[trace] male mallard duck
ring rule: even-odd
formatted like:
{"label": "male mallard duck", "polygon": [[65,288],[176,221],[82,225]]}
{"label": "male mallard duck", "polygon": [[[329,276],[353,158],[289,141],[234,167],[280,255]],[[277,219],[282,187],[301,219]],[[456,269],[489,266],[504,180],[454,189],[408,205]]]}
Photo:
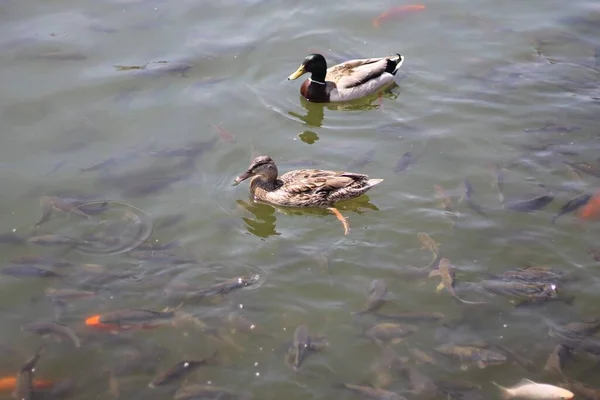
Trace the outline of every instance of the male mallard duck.
{"label": "male mallard duck", "polygon": [[320,54],[309,54],[297,70],[289,76],[287,80],[294,80],[306,73],[311,73],[311,77],[301,85],[300,92],[303,97],[312,102],[339,102],[357,99],[376,92],[394,83],[394,76],[404,61],[404,57],[399,54],[386,57],[350,60],[334,66],[328,69],[326,59]]}
{"label": "male mallard duck", "polygon": [[233,185],[237,185],[251,176],[250,191],[254,199],[278,206],[291,207],[320,207],[329,209],[344,225],[346,235],[349,230],[346,220],[333,205],[337,202],[358,197],[366,192],[374,186],[381,183],[384,179],[369,179],[367,175],[355,173],[313,169],[294,170],[279,176],[277,167],[272,159],[268,156],[259,156],[253,160],[247,171],[236,178]]}

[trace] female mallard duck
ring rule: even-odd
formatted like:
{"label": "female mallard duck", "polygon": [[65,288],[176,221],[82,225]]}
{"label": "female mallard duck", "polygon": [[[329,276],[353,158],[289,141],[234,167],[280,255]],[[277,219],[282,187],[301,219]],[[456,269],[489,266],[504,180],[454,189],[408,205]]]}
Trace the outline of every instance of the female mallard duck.
{"label": "female mallard duck", "polygon": [[307,73],[311,73],[311,77],[301,85],[300,92],[303,97],[312,102],[339,102],[357,99],[375,93],[394,83],[394,76],[404,61],[404,57],[399,54],[386,57],[350,60],[334,66],[328,69],[326,59],[320,54],[309,54],[297,70],[289,76],[287,80],[294,80]]}
{"label": "female mallard duck", "polygon": [[237,185],[251,176],[250,191],[254,199],[278,206],[291,207],[321,207],[326,208],[335,214],[338,219],[344,224],[345,233],[349,233],[349,228],[345,219],[337,209],[333,207],[334,203],[344,200],[358,197],[366,192],[374,186],[381,183],[384,179],[369,179],[367,175],[355,173],[313,169],[294,170],[279,176],[277,167],[272,159],[268,156],[259,156],[253,160],[247,171],[236,178],[233,185]]}

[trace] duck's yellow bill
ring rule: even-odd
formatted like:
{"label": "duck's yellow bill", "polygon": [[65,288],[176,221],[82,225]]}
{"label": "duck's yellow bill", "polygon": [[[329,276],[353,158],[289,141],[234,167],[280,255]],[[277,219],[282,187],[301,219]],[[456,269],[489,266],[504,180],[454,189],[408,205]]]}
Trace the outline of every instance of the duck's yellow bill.
{"label": "duck's yellow bill", "polygon": [[298,78],[304,74],[305,72],[304,65],[301,65],[295,72],[288,77],[288,80],[294,80]]}

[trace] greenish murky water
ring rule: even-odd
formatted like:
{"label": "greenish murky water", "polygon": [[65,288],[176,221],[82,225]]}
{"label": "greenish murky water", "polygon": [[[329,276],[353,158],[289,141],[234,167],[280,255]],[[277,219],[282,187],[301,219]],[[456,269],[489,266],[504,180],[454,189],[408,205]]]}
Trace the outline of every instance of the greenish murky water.
{"label": "greenish murky water", "polygon": [[[50,340],[36,370],[36,379],[74,379],[73,399],[110,399],[108,370],[117,370],[120,398],[169,399],[180,385],[209,382],[253,399],[360,399],[338,383],[377,384],[373,366],[383,351],[361,333],[379,321],[373,315],[353,316],[363,306],[372,279],[384,279],[390,292],[380,313],[438,312],[446,316],[442,322],[408,322],[419,330],[391,347],[416,370],[436,381],[469,382],[481,388],[452,398],[498,398],[492,381],[509,386],[524,378],[558,385],[563,380],[542,371],[547,358],[558,342],[549,336],[545,318],[564,323],[598,316],[599,264],[587,253],[600,239],[600,224],[569,214],[550,224],[559,208],[578,193],[596,191],[599,178],[586,174],[576,180],[564,161],[599,167],[600,7],[593,1],[426,2],[426,9],[395,15],[375,27],[372,18],[403,3],[385,2],[250,1],[232,2],[138,0],[27,2],[0,0],[0,115],[2,123],[0,220],[6,243],[2,243],[2,265],[14,266],[14,257],[28,255],[63,258],[75,265],[54,267],[60,277],[16,277],[6,274],[1,276],[0,375],[12,377],[43,341],[20,327],[32,321],[59,319],[80,335],[82,346]],[[290,213],[250,201],[246,183],[233,188],[232,182],[256,154],[270,154],[282,172],[298,168],[345,169],[385,180],[365,196],[340,206],[352,229],[347,237],[335,217],[327,212]],[[310,52],[322,52],[330,62],[400,53],[407,57],[394,88],[382,97],[344,105],[310,104],[299,96],[300,82],[286,79]],[[576,296],[571,305],[556,301],[516,309],[506,296],[484,296],[468,284],[526,264],[543,265],[575,274],[577,278],[559,286],[560,293]],[[120,333],[97,332],[84,324],[87,317],[124,308],[159,310],[180,305],[182,288],[202,288],[242,275],[259,277],[254,284],[217,297],[183,300],[181,311],[207,324],[184,323]],[[456,265],[457,294],[470,300],[486,300],[485,306],[455,303],[446,291],[436,293],[439,277],[410,278],[400,273],[405,267],[429,265],[432,253],[422,248],[416,233],[427,232],[440,246],[441,255]],[[133,249],[114,243],[99,248],[12,243],[11,239],[50,234],[89,239],[100,224],[131,243],[150,233],[152,243],[177,243],[170,250]],[[432,350],[443,343],[500,344],[534,363],[530,371],[513,360],[484,368],[451,360]],[[133,215],[107,204],[112,213],[94,213],[90,220],[58,212],[38,228],[41,195],[58,196],[100,206],[108,199],[134,206]],[[298,372],[286,365],[284,355],[298,325],[306,325],[313,335],[327,335],[328,348],[310,354]],[[180,360],[206,358],[217,349],[218,364],[200,368],[173,384],[160,389],[148,389],[148,381]],[[551,189],[555,197],[547,207],[526,214],[502,207],[492,166],[503,166],[505,202],[531,198]],[[594,358],[579,350],[563,369],[568,377],[592,384],[600,379]],[[45,296],[48,289],[88,290],[97,294],[58,307]],[[424,397],[400,370],[387,388],[410,399]],[[452,198],[459,214],[450,217],[441,209],[433,187],[440,184]],[[484,216],[458,200],[465,177],[473,186],[473,200],[483,208]],[[232,311],[244,316],[268,334],[231,327]],[[407,151],[417,160],[407,170],[397,173],[394,166]],[[434,356],[435,365],[414,361],[414,348]],[[430,397],[445,399],[447,392]]]}

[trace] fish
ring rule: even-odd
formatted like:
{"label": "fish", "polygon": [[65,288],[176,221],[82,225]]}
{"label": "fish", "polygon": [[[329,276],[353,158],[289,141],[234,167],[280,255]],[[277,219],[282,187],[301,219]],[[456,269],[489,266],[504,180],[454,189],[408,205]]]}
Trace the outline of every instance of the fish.
{"label": "fish", "polygon": [[21,366],[16,379],[16,386],[14,392],[14,397],[19,400],[32,400],[34,397],[34,380],[33,373],[41,356],[44,346],[41,346],[32,357],[31,357]]}
{"label": "fish", "polygon": [[411,152],[405,152],[398,161],[395,165],[394,170],[397,174],[406,170],[413,164],[415,160]]}
{"label": "fish", "polygon": [[540,298],[545,299],[556,298],[558,294],[556,285],[552,283],[535,283],[516,281],[486,280],[488,281],[481,281],[480,284],[486,291],[495,294],[505,295],[531,299]]}
{"label": "fish", "polygon": [[504,183],[505,179],[504,174],[502,169],[499,164],[495,164],[491,167],[495,177],[495,185],[499,193],[499,199],[501,204],[504,204]]}
{"label": "fish", "polygon": [[[433,268],[427,267],[402,266],[396,269],[395,271],[397,274],[405,279],[411,279],[424,278],[428,276],[431,272]],[[434,260],[431,264],[435,264]],[[436,260],[440,260],[437,257]],[[434,267],[437,268],[437,266]]]}
{"label": "fish", "polygon": [[85,240],[64,236],[55,235],[51,234],[42,235],[30,237],[28,240],[29,243],[45,246],[62,245],[71,245],[92,244]]}
{"label": "fish", "polygon": [[67,214],[73,214],[85,219],[89,219],[92,217],[77,207],[77,204],[68,201],[60,197],[56,196],[42,195],[40,198],[40,204],[42,208],[42,217],[35,223],[36,227],[39,227],[50,219],[51,216],[54,211],[58,211]]}
{"label": "fish", "polygon": [[218,387],[213,385],[192,384],[183,386],[176,391],[174,395],[174,400],[195,400],[202,399],[235,400],[239,399],[239,396],[234,392],[230,390]]}
{"label": "fish", "polygon": [[481,302],[467,301],[460,298],[456,293],[454,287],[455,279],[455,275],[452,265],[448,259],[444,258],[440,262],[438,268],[439,273],[441,278],[441,283],[438,287],[438,291],[444,288],[451,294],[451,296],[460,302],[466,304],[486,304],[486,302]]}
{"label": "fish", "polygon": [[586,163],[574,163],[566,161],[562,161],[569,166],[574,169],[595,177],[600,179],[600,168],[598,168]]}
{"label": "fish", "polygon": [[600,388],[593,387],[567,378],[565,383],[561,384],[561,386],[568,390],[573,392],[577,396],[581,396],[582,399],[591,400],[600,400]]}
{"label": "fish", "polygon": [[232,311],[226,316],[226,320],[228,324],[232,327],[234,332],[239,331],[249,333],[255,333],[268,336],[272,336],[266,332],[258,326],[255,322],[251,321],[243,315],[236,311]]}
{"label": "fish", "polygon": [[545,365],[544,370],[551,373],[555,373],[563,378],[565,376],[562,370],[567,358],[570,354],[569,348],[561,344],[558,344],[549,356]]}
{"label": "fish", "polygon": [[573,322],[560,326],[560,330],[561,329],[575,335],[588,336],[593,335],[600,331],[600,318],[591,318],[581,322]]}
{"label": "fish", "polygon": [[230,143],[234,143],[235,142],[235,138],[233,134],[228,131],[217,125],[210,125],[219,133],[219,137],[223,140]]}
{"label": "fish", "polygon": [[438,397],[441,393],[433,380],[427,376],[422,373],[414,367],[409,367],[407,370],[412,393],[416,395],[418,398],[422,398],[429,399]]}
{"label": "fish", "polygon": [[463,182],[463,187],[464,191],[463,196],[469,208],[470,208],[478,214],[487,218],[487,214],[484,212],[482,207],[474,202],[472,198],[473,193],[473,189],[471,183],[466,177]]}
{"label": "fish", "polygon": [[339,384],[344,388],[359,394],[367,398],[375,400],[406,400],[406,398],[398,394],[384,389],[378,388],[371,386],[364,386],[345,383]]}
{"label": "fish", "polygon": [[558,283],[566,279],[567,275],[566,272],[554,270],[548,267],[532,265],[527,265],[524,267],[502,272],[502,273],[494,276],[498,278],[509,281],[523,281],[527,283]]}
{"label": "fish", "polygon": [[592,248],[588,249],[588,254],[596,261],[600,261],[600,247],[598,248]]}
{"label": "fish", "polygon": [[[0,377],[0,392],[14,392],[16,388],[17,382],[17,376],[7,376],[5,377]],[[33,388],[37,391],[37,390],[50,388],[54,386],[55,382],[48,380],[34,380],[32,383]]]}
{"label": "fish", "polygon": [[180,378],[191,371],[201,366],[209,365],[215,363],[218,352],[216,350],[212,355],[205,359],[197,360],[184,360],[177,363],[166,371],[153,378],[148,385],[149,388],[155,388],[159,386],[167,385]]}
{"label": "fish", "polygon": [[456,359],[462,362],[474,362],[482,369],[492,365],[498,365],[506,363],[507,359],[503,354],[495,352],[494,351],[473,346],[465,346],[448,344],[439,346],[433,349],[437,352],[448,357]]}
{"label": "fish", "polygon": [[97,293],[92,291],[88,291],[73,289],[61,289],[47,288],[44,292],[46,297],[47,297],[53,301],[61,302],[65,302],[85,298],[93,297],[97,295]]}
{"label": "fish", "polygon": [[376,311],[380,309],[385,303],[388,290],[387,286],[384,281],[380,279],[375,279],[377,280],[373,280],[370,286],[370,294],[362,310],[357,312],[354,312],[353,315],[359,315]]}
{"label": "fish", "polygon": [[556,215],[552,217],[551,222],[553,224],[555,224],[556,220],[560,217],[571,212],[574,212],[585,206],[592,198],[592,194],[587,193],[583,193],[575,197],[562,206],[559,211]]}
{"label": "fish", "polygon": [[24,264],[41,265],[53,267],[69,267],[75,265],[68,261],[49,257],[39,256],[30,256],[26,255],[24,256],[16,256],[11,259],[11,263],[16,264]]}
{"label": "fish", "polygon": [[491,382],[499,388],[503,399],[529,399],[533,400],[537,399],[542,400],[568,400],[574,398],[574,394],[570,391],[566,389],[548,384],[537,383],[528,379],[523,379],[515,386],[511,388],[503,387],[495,382]]}
{"label": "fish", "polygon": [[600,190],[597,190],[592,196],[586,204],[580,209],[578,214],[579,218],[586,220],[596,220],[600,219]]}
{"label": "fish", "polygon": [[39,321],[26,324],[21,327],[23,331],[31,332],[42,336],[53,335],[64,337],[72,341],[75,347],[79,348],[81,345],[80,340],[73,330],[68,327],[68,326],[54,322],[48,321]]}
{"label": "fish", "polygon": [[418,330],[416,326],[389,322],[381,322],[367,329],[364,333],[365,336],[372,339],[378,344],[390,343],[395,344],[399,343],[409,336],[413,334]]}
{"label": "fish", "polygon": [[402,313],[388,314],[383,314],[377,313],[373,315],[378,318],[390,320],[409,322],[409,321],[420,322],[434,322],[442,320],[445,318],[445,315],[439,312],[400,312]]}
{"label": "fish", "polygon": [[409,360],[407,357],[400,357],[393,348],[389,347],[388,345],[382,344],[380,347],[381,353],[381,357],[377,359],[377,361],[373,363],[370,369],[375,374],[375,387],[380,388],[386,388],[393,384],[396,374],[404,370]]}
{"label": "fish", "polygon": [[307,326],[301,325],[296,328],[293,338],[293,342],[289,349],[288,354],[293,356],[292,366],[295,371],[298,371],[300,367],[306,358],[309,352],[311,340]]}
{"label": "fish", "polygon": [[146,242],[142,243],[134,250],[139,251],[156,251],[167,250],[175,248],[180,247],[179,241],[174,241],[166,243],[152,242]]}
{"label": "fish", "polygon": [[18,235],[14,233],[2,233],[4,234],[0,234],[0,243],[7,244],[19,245],[25,243],[25,239]]}
{"label": "fish", "polygon": [[440,244],[438,243],[430,237],[427,233],[423,232],[419,232],[417,235],[420,242],[422,246],[421,248],[423,249],[427,249],[431,251],[435,257],[439,257],[439,248]]}
{"label": "fish", "polygon": [[409,350],[409,351],[416,361],[421,364],[437,365],[436,361],[428,354],[421,350],[413,347],[412,346]]}
{"label": "fish", "polygon": [[556,195],[552,192],[549,192],[530,199],[520,200],[516,200],[504,203],[504,206],[508,209],[513,211],[524,212],[530,212],[542,209],[551,203],[554,199]]}
{"label": "fish", "polygon": [[406,13],[425,10],[427,6],[420,4],[416,4],[412,5],[405,5],[394,7],[384,12],[372,20],[373,25],[375,28],[379,28],[382,21],[386,20],[390,18],[406,14]]}
{"label": "fish", "polygon": [[441,185],[435,184],[434,189],[436,196],[440,202],[441,208],[446,212],[450,214],[457,214],[452,200],[449,195],[447,195],[444,189]]}
{"label": "fish", "polygon": [[9,265],[3,268],[0,272],[5,275],[16,277],[40,277],[51,278],[64,276],[50,269],[28,264],[17,264],[15,265]]}
{"label": "fish", "polygon": [[167,322],[171,323],[174,317],[178,314],[178,308],[171,310],[167,309],[164,311],[154,311],[142,309],[126,309],[114,311],[89,317],[85,321],[86,325],[94,328],[112,331],[127,330],[139,328],[144,329],[152,329],[163,325]]}
{"label": "fish", "polygon": [[174,214],[163,216],[157,219],[154,223],[155,229],[165,229],[175,225],[184,220],[187,216],[183,213]]}
{"label": "fish", "polygon": [[203,289],[195,290],[191,290],[180,294],[182,294],[187,299],[220,296],[225,295],[235,290],[249,286],[259,281],[261,277],[258,275],[254,275],[250,276],[241,276],[228,279],[223,282],[215,284]]}

